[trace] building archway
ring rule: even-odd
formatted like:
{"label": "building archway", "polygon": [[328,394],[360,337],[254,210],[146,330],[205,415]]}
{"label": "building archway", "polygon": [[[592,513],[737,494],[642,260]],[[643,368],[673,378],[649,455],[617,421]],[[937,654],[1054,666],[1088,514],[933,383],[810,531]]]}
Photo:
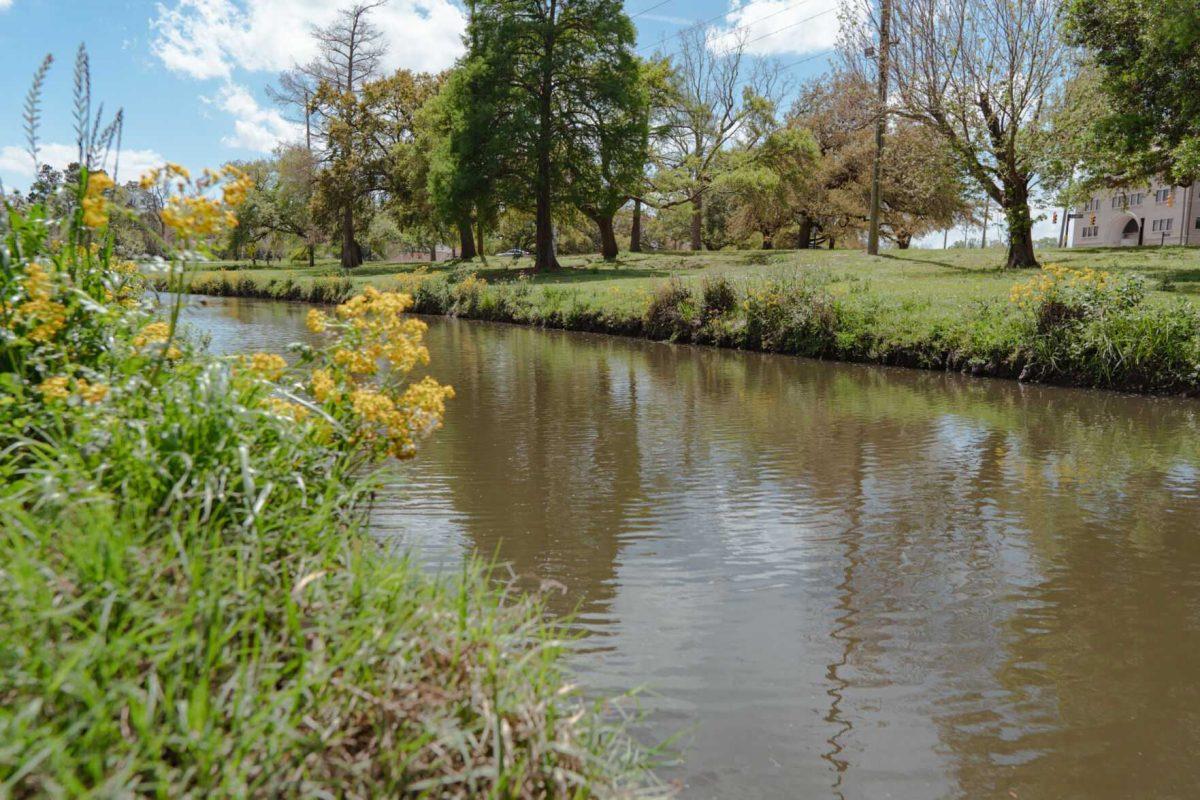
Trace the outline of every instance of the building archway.
{"label": "building archway", "polygon": [[1118,216],[1112,223],[1113,239],[1118,246],[1136,246],[1140,244],[1141,236],[1141,221],[1131,213],[1127,212]]}

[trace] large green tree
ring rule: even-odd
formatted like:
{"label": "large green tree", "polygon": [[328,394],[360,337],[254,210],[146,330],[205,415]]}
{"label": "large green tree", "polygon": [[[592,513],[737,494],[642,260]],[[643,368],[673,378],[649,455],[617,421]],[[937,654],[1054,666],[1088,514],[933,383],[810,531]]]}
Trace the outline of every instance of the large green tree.
{"label": "large green tree", "polygon": [[[557,269],[554,224],[557,205],[592,202],[602,215],[607,204],[601,195],[610,190],[627,197],[636,192],[636,185],[623,186],[625,169],[616,158],[616,135],[639,134],[639,124],[625,125],[616,116],[637,117],[632,109],[645,100],[628,78],[639,74],[633,50],[636,34],[620,0],[480,0],[472,4],[467,36],[469,50],[463,66],[478,78],[470,97],[493,109],[489,121],[499,201],[535,213],[537,270]],[[592,123],[597,111],[603,111],[613,127],[601,133]]]}
{"label": "large green tree", "polygon": [[1193,0],[1070,0],[1066,3],[1067,37],[1072,43],[1087,48],[1100,74],[1099,83],[1108,102],[1106,109],[1095,122],[1092,155],[1086,166],[1097,177],[1116,184],[1166,175],[1179,184],[1190,184],[1200,177],[1200,4]]}

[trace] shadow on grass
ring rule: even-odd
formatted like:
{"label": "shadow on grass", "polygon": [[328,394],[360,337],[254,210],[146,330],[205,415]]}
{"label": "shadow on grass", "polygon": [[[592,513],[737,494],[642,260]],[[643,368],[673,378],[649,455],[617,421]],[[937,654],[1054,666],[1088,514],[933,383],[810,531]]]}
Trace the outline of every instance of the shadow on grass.
{"label": "shadow on grass", "polygon": [[890,260],[922,265],[938,266],[961,274],[982,275],[986,274],[1010,272],[1017,272],[1020,270],[1010,270],[1001,263],[991,267],[974,267],[931,259],[897,255],[893,253],[881,253],[879,257]]}

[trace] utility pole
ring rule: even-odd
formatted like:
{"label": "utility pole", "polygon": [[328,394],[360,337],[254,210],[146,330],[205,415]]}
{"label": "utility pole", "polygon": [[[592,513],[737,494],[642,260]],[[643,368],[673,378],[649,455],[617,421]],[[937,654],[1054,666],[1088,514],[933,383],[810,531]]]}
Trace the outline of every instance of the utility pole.
{"label": "utility pole", "polygon": [[880,0],[879,48],[877,57],[878,77],[878,103],[875,138],[875,151],[871,189],[869,230],[867,252],[872,255],[878,255],[881,196],[881,179],[882,161],[887,121],[889,52],[890,46],[890,28],[891,0]]}

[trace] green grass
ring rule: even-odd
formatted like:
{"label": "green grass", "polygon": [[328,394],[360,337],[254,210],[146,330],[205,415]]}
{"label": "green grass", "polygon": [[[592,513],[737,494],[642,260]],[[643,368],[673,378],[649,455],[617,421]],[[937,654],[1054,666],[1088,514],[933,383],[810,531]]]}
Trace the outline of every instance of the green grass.
{"label": "green grass", "polygon": [[[303,265],[251,268],[247,262],[213,262],[196,273],[194,280],[200,284],[222,270],[236,270],[238,279],[249,279],[262,286],[273,280],[280,284],[290,280],[302,288],[318,280],[348,279],[355,289],[370,284],[383,288],[416,273],[445,274],[466,267],[490,283],[507,283],[526,275],[531,286],[570,290],[585,301],[615,308],[632,305],[638,294],[645,298],[670,277],[698,283],[708,276],[721,275],[737,280],[790,277],[797,273],[820,271],[833,291],[866,292],[905,306],[908,314],[918,319],[950,316],[974,301],[1005,299],[1012,285],[1030,272],[1003,270],[1003,250],[994,248],[986,250],[891,250],[876,258],[855,250],[745,251],[702,253],[623,254],[612,264],[596,256],[567,256],[562,259],[565,269],[557,273],[531,274],[531,260],[491,257],[485,261],[399,264],[369,263],[345,274],[334,261],[320,261],[313,269]],[[1058,249],[1038,251],[1044,263],[1058,263],[1073,267],[1091,267],[1121,274],[1142,274],[1149,280],[1151,302],[1169,302],[1177,297],[1200,296],[1200,248],[1169,247],[1130,249]]]}
{"label": "green grass", "polygon": [[[651,783],[642,753],[616,724],[610,703],[582,699],[562,666],[566,638],[535,598],[510,592],[478,565],[467,564],[460,573],[436,578],[371,536],[364,523],[381,475],[379,427],[352,405],[350,377],[326,401],[315,398],[315,367],[330,367],[329,349],[369,341],[344,330],[326,348],[306,350],[291,367],[208,356],[139,304],[146,290],[141,279],[84,247],[49,252],[46,229],[13,213],[25,257],[16,259],[16,237],[0,238],[0,797],[587,797],[620,795]],[[418,398],[405,401],[403,368],[393,364],[370,378],[373,397],[391,387],[419,433],[429,424]],[[395,331],[388,341],[400,349],[403,334]]]}
{"label": "green grass", "polygon": [[[223,270],[203,270],[190,277],[195,292],[328,302],[344,299],[368,284],[415,292],[418,311],[551,327],[605,332],[838,359],[968,371],[976,374],[1150,392],[1194,392],[1198,389],[1194,298],[1200,294],[1200,249],[1141,248],[1042,250],[1043,263],[1101,270],[1138,285],[1136,309],[1090,307],[1051,331],[1009,300],[1013,286],[1039,274],[1039,270],[1004,270],[1002,250],[894,250],[874,258],[857,251],[743,251],[708,253],[625,254],[611,264],[595,256],[565,257],[563,271],[534,274],[527,260],[492,258],[467,264],[367,264],[345,276],[334,263],[266,270],[225,263]],[[728,284],[734,296],[733,306],[715,314],[703,309],[705,285]],[[787,308],[750,307],[751,299],[765,293],[785,294],[798,302]],[[774,329],[763,332],[761,315],[770,312]],[[665,310],[667,300],[680,308]]]}

